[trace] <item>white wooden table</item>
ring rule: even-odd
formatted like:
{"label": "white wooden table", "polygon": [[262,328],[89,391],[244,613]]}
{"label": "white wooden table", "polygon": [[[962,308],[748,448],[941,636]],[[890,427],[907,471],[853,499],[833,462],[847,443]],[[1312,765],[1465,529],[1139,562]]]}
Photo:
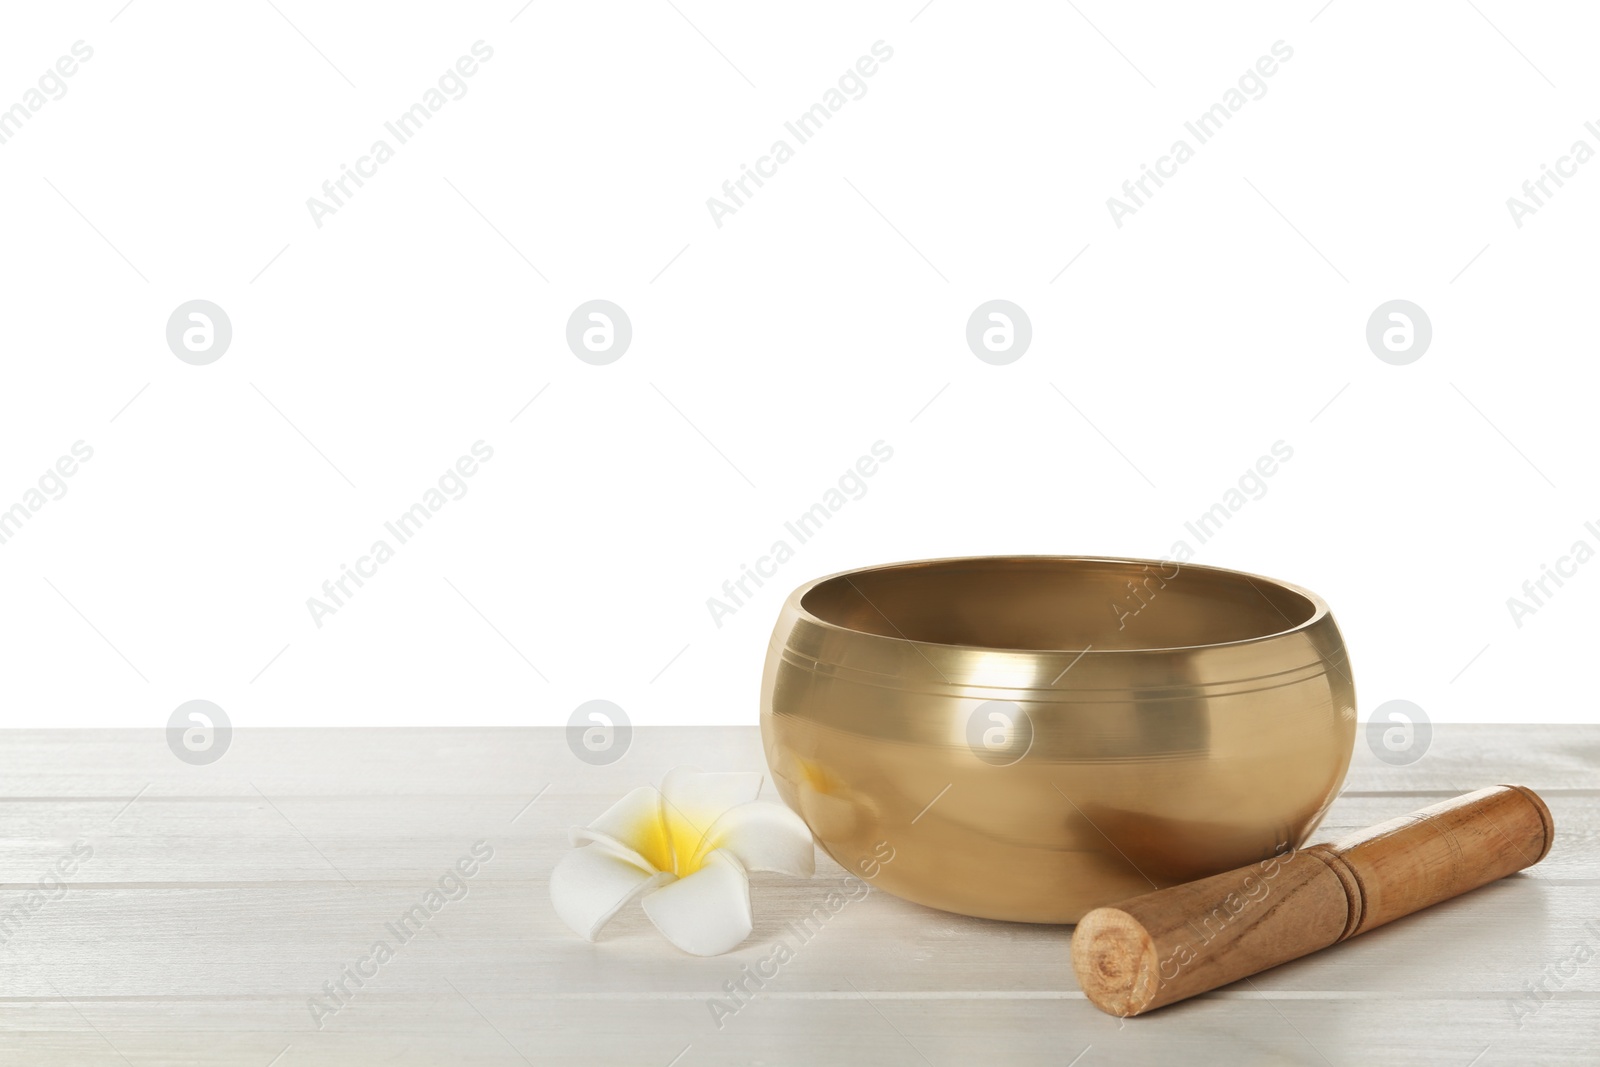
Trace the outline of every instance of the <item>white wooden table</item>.
{"label": "white wooden table", "polygon": [[[633,905],[590,945],[560,926],[547,899],[547,873],[566,847],[564,827],[588,820],[624,791],[684,762],[710,769],[764,769],[756,728],[640,728],[626,758],[606,769],[579,764],[558,730],[241,730],[219,763],[192,768],[173,757],[159,731],[10,731],[0,735],[0,1064],[49,1065],[571,1064],[1080,1064],[1201,1062],[1363,1064],[1600,1063],[1600,727],[1437,727],[1432,751],[1410,768],[1385,767],[1359,741],[1353,770],[1319,837],[1366,825],[1485,784],[1514,781],[1540,790],[1557,818],[1558,841],[1540,866],[1324,953],[1141,1019],[1117,1020],[1094,1010],[1079,993],[1066,956],[1071,929],[1015,925],[940,914],[877,892],[847,905],[719,1030],[708,1004],[843,876],[825,856],[812,883],[759,875],[752,889],[757,928],[745,946],[721,958],[689,958],[667,945]],[[403,945],[388,928],[481,841],[493,849],[460,898],[447,902]],[[394,949],[339,1010],[316,1026],[308,1002],[383,939]]]}

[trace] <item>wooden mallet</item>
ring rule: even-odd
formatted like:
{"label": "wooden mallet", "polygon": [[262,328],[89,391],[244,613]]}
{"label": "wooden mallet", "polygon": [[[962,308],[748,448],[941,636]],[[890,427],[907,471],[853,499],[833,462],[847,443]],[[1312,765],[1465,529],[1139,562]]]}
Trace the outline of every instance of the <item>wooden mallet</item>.
{"label": "wooden mallet", "polygon": [[1236,870],[1154,892],[1090,912],[1078,923],[1070,944],[1073,967],[1087,998],[1104,1012],[1132,1017],[1219,987],[1324,948],[1533,865],[1546,856],[1554,838],[1554,821],[1543,800],[1526,787],[1500,785],[1459,796],[1333,842],[1302,848]]}

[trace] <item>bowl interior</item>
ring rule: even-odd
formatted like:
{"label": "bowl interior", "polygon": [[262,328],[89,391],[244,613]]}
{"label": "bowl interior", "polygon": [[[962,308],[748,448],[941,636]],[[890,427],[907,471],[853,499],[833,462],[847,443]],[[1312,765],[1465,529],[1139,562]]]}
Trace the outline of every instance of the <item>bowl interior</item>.
{"label": "bowl interior", "polygon": [[1297,628],[1314,618],[1320,606],[1311,597],[1277,582],[1232,571],[1172,562],[1054,557],[995,557],[902,564],[854,572],[822,581],[803,596],[800,606],[821,621],[863,633],[930,643],[1017,650],[1162,650],[1222,644],[1268,637]]}

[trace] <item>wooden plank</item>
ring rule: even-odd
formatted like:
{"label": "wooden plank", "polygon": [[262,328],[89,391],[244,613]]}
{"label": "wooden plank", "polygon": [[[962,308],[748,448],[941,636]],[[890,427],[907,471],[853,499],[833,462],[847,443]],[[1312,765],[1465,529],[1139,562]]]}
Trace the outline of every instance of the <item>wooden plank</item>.
{"label": "wooden plank", "polygon": [[[112,800],[0,800],[0,840],[9,841],[3,887],[38,879],[80,840],[94,851],[72,880],[79,883],[244,883],[415,880],[430,877],[476,839],[506,846],[499,862],[484,867],[484,879],[543,879],[568,846],[565,828],[589,822],[617,795],[587,790],[547,793],[530,807],[525,798],[502,796],[372,797],[332,796],[167,798],[146,796],[131,805]],[[1549,856],[1528,875],[1549,880],[1600,879],[1600,798],[1595,795],[1554,793],[1546,798],[1557,823],[1557,841]],[[1312,840],[1327,839],[1407,813],[1435,801],[1429,795],[1346,795],[1340,799]]]}
{"label": "wooden plank", "polygon": [[[745,728],[643,730],[621,764],[594,769],[572,758],[561,731],[254,731],[211,768],[180,764],[154,731],[29,731],[0,736],[0,841],[6,842],[0,912],[7,967],[0,969],[0,1063],[229,1064],[413,1063],[671,1063],[808,1063],[1064,1063],[1092,1044],[1082,1063],[1191,1061],[1205,1052],[1295,1062],[1587,1062],[1600,1019],[1600,795],[1595,768],[1600,728],[1450,727],[1412,768],[1386,766],[1359,745],[1349,782],[1318,836],[1368,825],[1496,779],[1542,790],[1558,822],[1557,846],[1540,866],[1325,952],[1141,1019],[1122,1022],[1096,1012],[1079,994],[1065,953],[1071,929],[988,922],[931,911],[876,892],[852,902],[803,942],[792,931],[844,872],[825,857],[813,882],[758,875],[753,890],[757,929],[745,946],[716,959],[688,958],[662,941],[636,906],[623,912],[595,945],[576,938],[555,919],[547,899],[547,873],[566,848],[565,826],[588,821],[618,795],[684,761],[715,769],[762,768],[758,732]],[[389,929],[480,838],[495,848],[460,899],[451,901],[402,944]],[[307,1002],[381,938],[394,941],[394,956],[318,1029]],[[782,941],[794,956],[748,997],[732,1000],[723,983],[742,982]],[[94,850],[43,902],[31,897],[40,879],[81,840]]]}
{"label": "wooden plank", "polygon": [[[752,725],[721,727],[636,727],[630,752],[616,763],[601,768],[582,764],[566,749],[564,729],[240,729],[221,761],[200,768],[181,764],[167,748],[164,733],[153,730],[31,730],[0,733],[0,798],[96,796],[125,801],[146,788],[156,796],[253,795],[258,787],[274,798],[293,795],[403,796],[408,795],[495,795],[526,800],[548,783],[557,793],[573,790],[615,795],[641,781],[654,781],[675,764],[766,770],[758,732]],[[1559,726],[1519,724],[1471,725],[1436,723],[1429,751],[1414,764],[1398,768],[1379,761],[1358,735],[1346,789],[1353,792],[1428,792],[1451,795],[1503,780],[1547,790],[1600,790],[1600,725]]]}
{"label": "wooden plank", "polygon": [[[714,992],[787,945],[795,958],[781,968],[785,990],[824,988],[840,973],[876,988],[897,991],[1065,992],[1077,989],[1066,955],[1071,929],[1000,923],[936,913],[879,893],[851,902],[807,938],[793,926],[822,903],[827,881],[798,885],[771,879],[755,886],[756,929],[746,944],[726,955],[705,960],[682,955],[659,937],[636,907],[623,912],[592,946],[557,923],[542,884],[507,882],[472,885],[464,899],[450,902],[403,943],[396,931],[402,916],[421,900],[431,883],[404,888],[288,885],[280,888],[82,888],[10,923],[9,954],[20,966],[0,971],[0,997],[49,997],[53,981],[69,996],[104,997],[135,993],[186,997],[259,993],[309,996],[382,939],[394,950],[396,965],[383,968],[379,988],[409,992],[429,987],[435,966],[458,975],[463,988],[599,993]],[[1578,945],[1588,945],[1600,962],[1600,891],[1545,886],[1526,878],[1506,880],[1258,977],[1256,984],[1268,990],[1517,994]],[[1599,961],[1564,978],[1563,990],[1600,992]],[[3,902],[14,903],[21,893],[8,890]]]}
{"label": "wooden plank", "polygon": [[1294,1000],[1215,992],[1142,1019],[1121,1021],[1102,1014],[1080,999],[900,998],[847,988],[830,997],[756,999],[717,1029],[701,1003],[682,1000],[550,1000],[533,1010],[491,997],[457,998],[446,988],[431,1002],[374,1001],[322,1030],[265,1031],[249,1001],[198,1008],[183,1003],[158,1016],[136,1006],[86,1003],[6,1007],[7,1015],[27,1022],[0,1035],[0,1062],[87,1067],[238,1065],[289,1067],[375,1063],[411,1065],[636,1064],[682,1067],[761,1064],[778,1067],[860,1063],[946,1067],[984,1063],[1064,1065],[1081,1055],[1077,1067],[1103,1063],[1163,1066],[1175,1063],[1410,1064],[1594,1064],[1594,1000],[1553,1000],[1518,1031],[1500,1024],[1489,1000],[1431,997]]}

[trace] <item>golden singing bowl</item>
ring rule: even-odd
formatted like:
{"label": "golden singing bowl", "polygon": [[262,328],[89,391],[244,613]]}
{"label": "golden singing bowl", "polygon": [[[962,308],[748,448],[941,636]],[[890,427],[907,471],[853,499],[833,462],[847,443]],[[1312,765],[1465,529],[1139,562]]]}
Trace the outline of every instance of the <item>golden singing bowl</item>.
{"label": "golden singing bowl", "polygon": [[771,639],[763,680],[762,729],[765,753],[780,793],[840,865],[892,894],[933,907],[981,918],[1072,924],[1093,907],[1258,861],[1303,843],[1332,803],[1347,772],[1356,728],[1355,696],[1346,650],[1328,606],[1315,594],[1283,582],[1218,568],[1148,560],[1026,556],[943,559],[864,568],[811,581],[789,595]]}

